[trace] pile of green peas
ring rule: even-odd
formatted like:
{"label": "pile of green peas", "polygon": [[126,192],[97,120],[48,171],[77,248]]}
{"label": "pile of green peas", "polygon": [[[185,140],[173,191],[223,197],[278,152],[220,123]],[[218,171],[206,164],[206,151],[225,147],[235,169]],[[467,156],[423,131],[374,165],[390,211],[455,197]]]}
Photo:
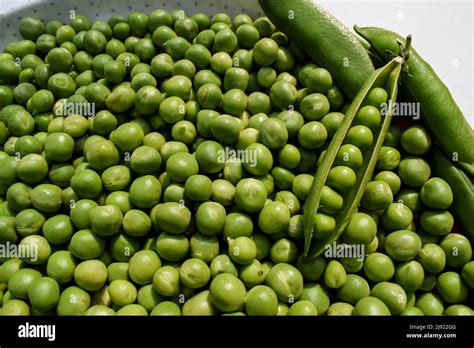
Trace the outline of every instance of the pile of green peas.
{"label": "pile of green peas", "polygon": [[[432,177],[424,155],[430,150],[431,138],[421,126],[413,126],[403,131],[392,125],[380,154],[373,180],[368,185],[358,212],[354,214],[339,243],[365,245],[365,259],[319,257],[307,261],[300,258],[303,248],[303,208],[317,167],[349,104],[328,71],[315,64],[265,17],[254,20],[243,13],[232,19],[222,12],[210,17],[201,13],[189,15],[182,11],[156,10],[149,14],[135,12],[126,17],[112,16],[108,22],[92,22],[79,14],[66,23],[25,18],[20,21],[21,40],[5,46],[0,56],[0,241],[36,251],[34,257],[5,257],[0,260],[0,315],[400,315],[473,315],[465,299],[474,286],[474,266],[471,243],[461,234],[453,232],[453,219],[448,209],[452,202],[452,191],[442,179]],[[364,153],[370,146],[381,119],[378,106],[388,98],[384,89],[374,88],[359,113],[330,173],[315,224],[316,239],[329,235],[334,230],[335,216],[342,205],[344,193],[352,187]]]}

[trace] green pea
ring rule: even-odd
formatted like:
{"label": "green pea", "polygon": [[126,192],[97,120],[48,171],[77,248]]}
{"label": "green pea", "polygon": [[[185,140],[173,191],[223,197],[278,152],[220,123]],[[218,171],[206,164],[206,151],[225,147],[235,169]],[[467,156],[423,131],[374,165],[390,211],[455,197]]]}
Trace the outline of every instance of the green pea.
{"label": "green pea", "polygon": [[364,264],[364,272],[367,277],[371,280],[377,282],[381,282],[388,281],[394,276],[395,272],[395,268],[393,262],[387,255],[380,253],[376,252],[376,253],[371,254],[365,259]]}
{"label": "green pea", "polygon": [[328,214],[335,214],[341,209],[343,204],[343,200],[342,196],[328,186],[324,185],[321,191],[321,198],[320,207],[322,212]]}
{"label": "green pea", "polygon": [[260,176],[267,174],[271,169],[273,165],[273,157],[270,151],[266,146],[262,144],[256,143],[257,144],[252,144],[247,147],[246,151],[254,157],[248,161],[244,162],[244,166],[246,171],[253,175]]}
{"label": "green pea", "polygon": [[398,168],[398,173],[403,183],[410,187],[417,188],[422,186],[429,178],[431,174],[431,170],[428,163],[423,159],[418,157],[412,156],[408,156],[400,161]]}
{"label": "green pea", "polygon": [[359,300],[354,307],[353,315],[361,315],[365,316],[369,315],[373,316],[374,315],[385,316],[390,315],[390,312],[386,305],[380,300],[377,297],[368,296]]}
{"label": "green pea", "polygon": [[259,130],[259,141],[270,149],[275,149],[280,148],[284,146],[288,140],[288,132],[283,122],[275,118],[269,118],[261,123]]}
{"label": "green pea", "polygon": [[300,111],[305,118],[310,121],[317,121],[323,118],[328,113],[330,108],[329,103],[327,99],[323,94],[318,93],[314,93],[306,96],[302,99],[300,106]]}
{"label": "green pea", "polygon": [[467,263],[472,259],[472,247],[470,242],[464,235],[456,233],[450,233],[444,237],[441,241],[439,245],[444,251],[446,255],[446,260],[448,265],[452,267],[461,267]]}
{"label": "green pea", "polygon": [[60,98],[66,98],[70,96],[74,93],[76,89],[76,85],[74,81],[68,74],[62,73],[57,73],[49,77],[47,84],[47,88],[53,93],[55,97]]}
{"label": "green pea", "polygon": [[245,293],[246,293],[244,284],[235,276],[231,274],[224,273],[216,276],[212,281],[209,290],[210,301],[219,309],[224,312],[232,312],[237,310],[245,303]]}
{"label": "green pea", "polygon": [[154,251],[150,250],[140,250],[131,257],[129,261],[128,273],[131,279],[136,283],[142,285],[151,284],[154,279],[155,272],[161,267],[161,261],[158,256]]}
{"label": "green pea", "polygon": [[369,215],[362,213],[355,213],[350,220],[343,235],[344,240],[348,243],[359,244],[367,244],[371,242],[375,236],[377,231],[375,222]]}
{"label": "green pea", "polygon": [[447,209],[452,204],[453,200],[453,194],[451,189],[447,183],[443,179],[439,178],[431,178],[424,184],[420,192],[420,197],[424,204],[433,209]]}
{"label": "green pea", "polygon": [[444,306],[442,300],[436,295],[430,292],[425,292],[418,297],[416,303],[416,307],[418,308],[426,315],[434,316],[435,315],[442,315],[444,311]]}
{"label": "green pea", "polygon": [[385,229],[391,231],[403,229],[410,225],[413,219],[413,214],[408,207],[401,203],[391,203],[382,215],[381,220],[383,225]]}
{"label": "green pea", "polygon": [[212,120],[211,125],[211,131],[213,136],[222,143],[227,144],[234,143],[238,138],[240,132],[243,128],[242,122],[236,117],[224,114],[217,117]]}
{"label": "green pea", "polygon": [[360,300],[370,295],[370,289],[367,281],[363,278],[357,275],[353,274],[348,274],[345,282],[343,286],[337,290],[337,294],[340,300],[347,302],[354,305]]}
{"label": "green pea", "polygon": [[287,227],[290,220],[290,212],[288,208],[283,202],[271,202],[266,204],[260,212],[258,219],[258,225],[262,231],[268,234],[272,234],[284,231]]}
{"label": "green pea", "polygon": [[462,277],[463,279],[470,289],[472,289],[474,284],[474,261],[470,261],[466,263],[465,263],[463,267],[462,268]]}
{"label": "green pea", "polygon": [[439,211],[425,210],[421,215],[420,221],[423,229],[427,232],[436,235],[446,235],[452,230],[454,222],[454,218],[449,211]]}
{"label": "green pea", "polygon": [[404,262],[398,265],[396,269],[395,278],[396,283],[402,286],[408,294],[420,288],[423,282],[425,276],[423,267],[419,262],[415,261],[407,261],[409,262]]}
{"label": "green pea", "polygon": [[267,66],[272,64],[277,59],[278,51],[278,47],[277,43],[273,40],[269,38],[263,38],[256,42],[253,48],[253,52],[255,61],[258,65],[263,66]]}
{"label": "green pea", "polygon": [[324,272],[324,284],[330,288],[336,289],[342,287],[346,281],[347,277],[346,272],[343,266],[338,261],[332,260],[328,264]]}
{"label": "green pea", "polygon": [[164,259],[168,261],[179,261],[183,259],[187,255],[190,246],[189,241],[184,235],[180,234],[177,235],[164,232],[158,236],[156,243],[156,250],[159,256]]}
{"label": "green pea", "polygon": [[210,270],[206,263],[199,259],[195,258],[192,258],[185,261],[181,266],[179,270],[179,278],[184,285],[191,288],[200,288],[207,284],[211,276]]}
{"label": "green pea", "polygon": [[214,202],[205,202],[198,207],[196,214],[196,224],[199,231],[204,234],[209,235],[214,235],[220,233],[224,227],[226,212],[225,208],[221,204]]}
{"label": "green pea", "polygon": [[351,189],[355,184],[356,179],[356,175],[354,171],[350,167],[346,166],[337,166],[332,168],[329,172],[327,180],[327,185],[335,189],[341,193],[346,192]]}
{"label": "green pea", "polygon": [[444,315],[464,315],[471,316],[472,314],[472,310],[468,307],[464,305],[451,305],[444,311]]}
{"label": "green pea", "polygon": [[344,302],[335,302],[330,305],[327,311],[327,315],[329,316],[333,316],[352,315],[354,308],[352,305]]}
{"label": "green pea", "polygon": [[322,145],[328,136],[324,127],[321,123],[315,121],[305,124],[300,130],[298,134],[298,139],[300,143],[306,148],[316,148]]}
{"label": "green pea", "polygon": [[384,210],[389,207],[393,200],[393,196],[390,187],[386,182],[382,181],[372,181],[367,184],[366,189],[362,198],[361,203],[364,208],[370,211]]}
{"label": "green pea", "polygon": [[273,68],[264,66],[258,70],[257,75],[257,80],[258,84],[262,87],[269,88],[276,82],[277,76],[276,72]]}
{"label": "green pea", "polygon": [[431,145],[431,138],[425,129],[419,126],[414,126],[405,130],[402,134],[400,140],[401,140],[401,144],[405,151],[411,155],[422,155],[426,153],[430,149]]}
{"label": "green pea", "polygon": [[190,242],[191,252],[191,256],[202,260],[208,264],[219,254],[219,243],[217,237],[214,235],[207,235],[197,232],[191,237]]}
{"label": "green pea", "polygon": [[379,128],[381,121],[381,115],[378,109],[373,106],[369,105],[363,107],[358,111],[354,120],[355,124],[363,125],[369,128],[373,131],[375,131]]}
{"label": "green pea", "polygon": [[151,147],[147,146],[140,146],[134,150],[130,158],[130,163],[131,167],[134,172],[142,175],[146,174],[150,174],[156,171],[161,167],[162,161],[161,156],[157,150]]}
{"label": "green pea", "polygon": [[201,44],[209,49],[212,49],[214,45],[215,36],[215,32],[210,29],[206,29],[202,31],[195,37],[195,42],[199,44]]}
{"label": "green pea", "polygon": [[157,204],[160,199],[162,191],[161,185],[158,179],[151,175],[145,175],[134,180],[131,185],[129,190],[130,196],[130,201],[135,205],[140,208],[145,209],[150,208],[156,204]]}
{"label": "green pea", "polygon": [[131,88],[123,85],[120,85],[110,93],[107,97],[105,101],[107,108],[115,112],[124,112],[131,108],[134,104],[136,97],[135,91]]}

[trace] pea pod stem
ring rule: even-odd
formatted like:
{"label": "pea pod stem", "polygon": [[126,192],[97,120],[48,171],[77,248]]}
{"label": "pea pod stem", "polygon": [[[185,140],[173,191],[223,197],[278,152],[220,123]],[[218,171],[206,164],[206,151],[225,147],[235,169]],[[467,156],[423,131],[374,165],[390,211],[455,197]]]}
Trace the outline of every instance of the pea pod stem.
{"label": "pea pod stem", "polygon": [[[456,103],[447,87],[441,80],[429,64],[421,58],[412,46],[408,51],[410,58],[406,64],[407,72],[402,75],[402,82],[416,102],[420,103],[424,123],[437,144],[447,157],[464,169],[470,175],[474,175],[474,132]],[[371,45],[370,50],[386,61],[391,57],[389,52],[398,53],[397,40],[404,42],[403,38],[394,32],[380,28],[371,27],[365,28],[354,26],[355,31]]]}
{"label": "pea pod stem", "polygon": [[[375,71],[364,84],[347,111],[343,121],[336,132],[327,149],[323,159],[317,170],[305,204],[304,215],[304,232],[305,240],[304,257],[308,256],[312,240],[315,217],[319,207],[322,189],[325,183],[336,156],[353,121],[364,100],[371,89],[378,86],[383,86],[395,70],[397,77],[390,91],[391,92],[389,105],[387,114],[377,140],[363,164],[363,175],[359,176],[354,189],[344,201],[344,205],[338,217],[345,215],[344,218],[337,220],[335,233],[328,238],[335,241],[342,232],[347,222],[348,218],[357,207],[366,184],[372,174],[378,154],[391,120],[393,105],[396,99],[397,91],[398,76],[404,61],[402,57],[395,57],[383,67]],[[319,244],[310,253],[315,256],[322,251]],[[328,241],[324,241],[323,247]]]}

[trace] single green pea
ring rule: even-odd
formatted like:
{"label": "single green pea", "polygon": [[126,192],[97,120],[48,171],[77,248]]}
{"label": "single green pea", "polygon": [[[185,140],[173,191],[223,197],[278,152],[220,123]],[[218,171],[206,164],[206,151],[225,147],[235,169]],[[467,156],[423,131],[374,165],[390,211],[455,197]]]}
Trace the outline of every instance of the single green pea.
{"label": "single green pea", "polygon": [[277,59],[278,51],[278,44],[273,40],[269,38],[263,38],[256,42],[253,48],[254,55],[254,59],[257,64],[261,66],[267,66],[272,64]]}
{"label": "single green pea", "polygon": [[429,164],[423,159],[419,157],[411,156],[407,156],[401,160],[398,169],[398,173],[403,183],[410,187],[417,188],[421,187],[428,180],[431,175],[431,170]]}
{"label": "single green pea", "polygon": [[431,178],[425,183],[423,185],[420,192],[420,197],[423,203],[429,207],[433,209],[447,209],[452,204],[453,200],[453,195],[452,191],[450,187],[443,179],[439,178]]}
{"label": "single green pea", "polygon": [[289,209],[286,204],[280,202],[271,202],[265,205],[261,211],[258,218],[258,225],[262,231],[268,234],[272,234],[280,232],[285,230],[289,224],[290,218],[290,213]]}
{"label": "single green pea", "polygon": [[467,263],[472,259],[472,247],[470,242],[464,235],[457,233],[450,233],[441,240],[439,245],[444,251],[446,255],[446,260],[448,265],[456,268],[461,267]]}
{"label": "single green pea", "polygon": [[314,93],[306,96],[301,100],[300,111],[305,118],[310,121],[317,121],[323,118],[329,111],[330,106],[328,101],[326,97],[322,94],[318,93]]}
{"label": "single green pea", "polygon": [[426,153],[430,149],[431,145],[431,138],[425,129],[419,126],[412,126],[404,131],[401,135],[401,144],[404,149],[408,154],[413,155],[422,155]]}
{"label": "single green pea", "polygon": [[207,235],[197,232],[193,234],[190,240],[191,257],[196,258],[203,260],[206,264],[210,264],[213,259],[219,254],[219,243],[217,237],[214,235]]}
{"label": "single green pea", "polygon": [[206,263],[199,259],[195,258],[192,258],[185,261],[181,266],[179,270],[179,278],[184,285],[191,288],[200,288],[206,285],[211,277],[211,273],[209,268]]}
{"label": "single green pea", "polygon": [[262,122],[259,128],[259,141],[270,149],[276,149],[280,148],[284,146],[288,140],[288,132],[283,122],[276,118],[269,118]]}
{"label": "single green pea", "polygon": [[389,281],[393,277],[395,273],[395,268],[393,262],[387,255],[377,252],[371,254],[365,259],[364,264],[364,272],[367,277],[371,280],[375,282],[380,282]]}
{"label": "single green pea", "polygon": [[417,234],[411,231],[405,230],[399,230],[391,233],[386,237],[384,245],[385,250],[390,257],[394,260],[399,261],[406,261],[414,259],[418,253],[421,249],[421,240]]}
{"label": "single green pea", "polygon": [[360,244],[367,244],[371,242],[375,236],[377,231],[376,225],[374,220],[368,215],[363,213],[355,213],[350,220],[343,234],[343,238],[347,243]]}
{"label": "single green pea", "polygon": [[436,235],[445,235],[449,233],[452,229],[454,224],[454,219],[452,215],[449,211],[443,211],[425,210],[421,215],[420,222],[423,229],[427,232]]}
{"label": "single green pea", "polygon": [[390,312],[387,306],[382,301],[375,297],[368,296],[359,300],[354,307],[353,315],[361,315],[365,316],[369,315],[374,316],[374,315],[385,316],[390,315]]}
{"label": "single green pea", "polygon": [[353,274],[348,274],[345,282],[343,286],[337,290],[337,294],[340,300],[347,302],[354,305],[360,300],[370,295],[370,289],[367,281],[363,278],[357,275]]}
{"label": "single green pea", "polygon": [[444,305],[441,299],[436,295],[430,292],[425,292],[417,298],[416,307],[418,308],[426,315],[434,316],[435,315],[442,315],[444,311]]}
{"label": "single green pea", "polygon": [[214,235],[220,233],[224,227],[225,222],[226,212],[225,208],[220,204],[216,202],[204,202],[198,207],[196,214],[196,225],[199,231],[204,234],[209,235]]}
{"label": "single green pea", "polygon": [[358,111],[354,120],[355,124],[363,125],[369,128],[373,131],[375,131],[379,128],[381,121],[381,115],[378,109],[373,106],[369,105],[363,107]]}

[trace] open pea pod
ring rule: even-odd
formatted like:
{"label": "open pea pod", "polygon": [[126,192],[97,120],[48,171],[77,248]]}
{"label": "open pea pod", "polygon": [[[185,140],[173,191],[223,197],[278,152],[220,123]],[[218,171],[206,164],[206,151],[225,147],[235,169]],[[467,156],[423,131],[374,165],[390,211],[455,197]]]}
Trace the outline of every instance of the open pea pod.
{"label": "open pea pod", "polygon": [[[324,251],[325,246],[337,240],[344,230],[353,214],[357,208],[366,186],[372,175],[380,149],[383,143],[392,118],[393,107],[397,99],[399,77],[405,60],[399,56],[394,58],[383,67],[375,71],[369,78],[359,92],[348,109],[344,118],[328,147],[321,163],[316,172],[304,209],[304,227],[305,245],[303,257],[308,258],[316,257]],[[321,192],[337,154],[351,125],[358,111],[362,106],[364,101],[370,90],[376,87],[382,87],[387,90],[389,97],[387,112],[381,127],[376,135],[376,140],[365,156],[361,169],[358,174],[354,187],[345,197],[343,206],[336,218],[336,226],[332,234],[324,239],[313,239],[314,227],[315,216],[320,204]]]}

